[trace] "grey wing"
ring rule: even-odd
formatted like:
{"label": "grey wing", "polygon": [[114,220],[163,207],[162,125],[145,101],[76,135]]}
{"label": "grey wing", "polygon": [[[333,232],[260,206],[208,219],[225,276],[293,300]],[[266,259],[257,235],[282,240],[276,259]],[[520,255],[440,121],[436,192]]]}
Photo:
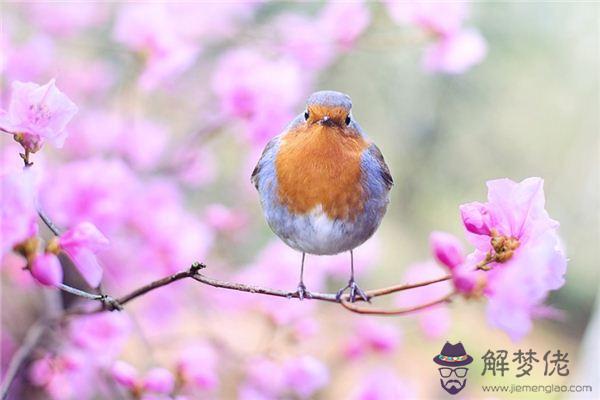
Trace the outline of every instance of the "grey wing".
{"label": "grey wing", "polygon": [[251,182],[255,187],[258,191],[259,182],[259,178],[261,170],[263,167],[265,159],[271,157],[271,154],[275,147],[279,142],[279,136],[276,136],[270,140],[265,147],[258,162],[253,171],[251,175]]}
{"label": "grey wing", "polygon": [[393,185],[393,179],[389,169],[379,148],[375,144],[371,144],[367,151],[372,158],[375,162],[379,171],[381,177],[386,187],[389,191]]}

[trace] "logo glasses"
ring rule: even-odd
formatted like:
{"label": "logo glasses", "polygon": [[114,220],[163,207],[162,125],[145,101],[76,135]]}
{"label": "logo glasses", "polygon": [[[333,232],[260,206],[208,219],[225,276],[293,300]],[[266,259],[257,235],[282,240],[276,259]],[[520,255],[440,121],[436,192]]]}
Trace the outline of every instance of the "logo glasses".
{"label": "logo glasses", "polygon": [[443,378],[447,378],[451,376],[453,373],[459,378],[464,378],[468,372],[468,368],[438,368],[440,374]]}

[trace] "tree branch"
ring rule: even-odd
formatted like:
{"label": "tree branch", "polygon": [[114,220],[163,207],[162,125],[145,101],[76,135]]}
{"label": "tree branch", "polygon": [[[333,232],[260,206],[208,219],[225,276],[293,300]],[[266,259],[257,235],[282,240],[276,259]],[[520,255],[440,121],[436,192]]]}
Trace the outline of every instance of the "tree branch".
{"label": "tree branch", "polygon": [[[149,292],[183,279],[191,278],[198,282],[213,287],[285,298],[299,298],[298,293],[258,286],[215,279],[199,273],[200,270],[206,268],[205,264],[196,262],[187,270],[179,272],[152,282],[118,298],[114,298],[104,294],[93,294],[62,284],[58,286],[60,289],[87,299],[102,302],[101,306],[92,310],[76,309],[68,311],[65,315],[82,315],[108,311],[122,310],[125,304]],[[439,304],[448,302],[458,293],[454,291],[434,301],[408,308],[392,309],[387,309],[359,306],[350,302],[349,294],[338,299],[336,294],[312,292],[303,298],[311,300],[317,300],[341,304],[345,309],[359,314],[380,315],[401,315],[424,309]],[[416,283],[395,285],[388,287],[366,291],[369,301],[374,298],[444,282],[452,279],[452,275],[446,275],[441,277]],[[55,235],[59,235],[61,231],[49,218],[45,213],[40,210],[39,215],[42,220]],[[497,261],[494,255],[488,253],[488,256],[476,266],[475,270],[488,270],[487,265]]]}
{"label": "tree branch", "polygon": [[452,290],[452,292],[436,300],[416,306],[403,308],[389,309],[365,307],[361,307],[345,299],[341,300],[341,305],[348,310],[359,314],[378,315],[388,316],[397,315],[402,315],[426,309],[436,305],[451,302],[452,297],[458,293]]}
{"label": "tree branch", "polygon": [[[149,292],[183,279],[190,278],[198,282],[212,287],[290,299],[299,298],[298,293],[254,285],[233,282],[211,278],[198,272],[207,267],[202,263],[194,263],[189,270],[179,272],[152,282],[118,298],[112,299],[113,306],[106,306],[106,299],[91,299],[103,301],[103,305],[92,310],[78,309],[69,311],[66,315],[82,315],[122,309],[125,304]],[[362,308],[350,302],[349,296],[345,295],[338,301],[335,293],[324,293],[312,292],[304,299],[339,303],[347,310],[361,314],[382,315],[400,315],[416,311],[449,301],[457,293],[453,292],[437,300],[410,308],[389,310],[376,308]],[[449,276],[438,278],[414,284],[395,285],[391,287],[367,291],[370,299],[387,295],[393,293],[430,285],[449,280]]]}
{"label": "tree branch", "polygon": [[3,382],[0,388],[1,399],[5,400],[8,395],[10,387],[21,369],[28,359],[30,355],[42,338],[49,325],[44,321],[40,320],[30,327],[20,348],[16,352],[12,358],[9,365]]}

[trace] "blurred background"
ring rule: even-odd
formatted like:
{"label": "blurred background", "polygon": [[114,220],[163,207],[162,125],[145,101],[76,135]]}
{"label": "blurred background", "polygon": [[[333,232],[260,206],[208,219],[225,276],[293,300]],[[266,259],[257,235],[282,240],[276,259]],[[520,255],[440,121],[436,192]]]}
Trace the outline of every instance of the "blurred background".
{"label": "blurred background", "polygon": [[[589,384],[600,390],[597,364],[584,365],[586,357],[600,356],[592,332],[587,347],[580,346],[595,310],[599,279],[598,180],[598,50],[598,5],[591,3],[546,2],[510,3],[329,2],[110,3],[35,2],[1,4],[1,108],[7,109],[12,81],[44,83],[55,77],[57,87],[75,102],[80,110],[68,127],[69,136],[62,150],[47,145],[32,157],[40,179],[39,204],[61,228],[91,220],[112,242],[99,256],[104,270],[103,291],[117,296],[201,260],[207,276],[292,291],[296,287],[301,255],[283,245],[267,227],[249,177],[266,142],[303,110],[305,98],[314,90],[331,89],[350,94],[354,116],[383,152],[395,181],[390,206],[379,231],[355,253],[360,286],[374,288],[445,274],[431,259],[427,236],[436,229],[464,236],[457,205],[486,199],[486,180],[505,177],[518,181],[533,175],[545,178],[546,210],[558,221],[569,259],[565,285],[546,302],[562,312],[560,318],[536,320],[530,334],[518,343],[486,323],[485,300],[461,300],[411,316],[386,318],[354,315],[333,304],[271,298],[217,289],[185,280],[153,292],[129,304],[123,313],[107,313],[71,320],[53,330],[36,349],[14,386],[13,399],[142,398],[113,378],[116,360],[131,364],[143,381],[153,368],[165,368],[176,377],[178,393],[193,398],[337,398],[384,399],[445,398],[433,359],[446,341],[461,341],[475,360],[463,393],[466,398],[491,398],[481,384]],[[8,254],[2,261],[2,366],[4,370],[30,325],[38,318],[82,300],[34,285],[18,256]],[[516,363],[505,377],[480,376],[486,350],[537,350],[540,359],[547,350],[569,352],[569,376],[544,376],[543,363],[535,366],[531,377],[515,378]],[[309,290],[333,292],[345,284],[349,270],[349,256],[307,257],[306,282]],[[21,168],[18,145],[6,134],[1,139],[3,172]],[[438,287],[380,301],[390,306],[426,299],[448,289]],[[593,394],[529,393],[518,398],[595,398]],[[85,287],[73,268],[65,264],[69,284]],[[492,398],[516,398],[509,394],[493,394]]]}

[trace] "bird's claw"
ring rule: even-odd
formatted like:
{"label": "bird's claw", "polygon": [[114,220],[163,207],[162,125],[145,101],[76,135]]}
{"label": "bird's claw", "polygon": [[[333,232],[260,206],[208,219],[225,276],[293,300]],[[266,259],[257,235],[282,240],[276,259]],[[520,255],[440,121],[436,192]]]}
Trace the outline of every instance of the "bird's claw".
{"label": "bird's claw", "polygon": [[302,281],[298,285],[297,289],[293,294],[298,295],[296,296],[300,299],[298,300],[303,300],[305,298],[311,298],[312,294],[306,289],[306,287]]}
{"label": "bird's claw", "polygon": [[349,296],[348,298],[350,302],[355,303],[357,295],[366,302],[370,302],[370,299],[366,292],[361,289],[352,278],[350,280],[346,286],[338,291],[336,295],[336,299],[338,302],[341,301],[342,296],[344,292],[348,289],[350,289]]}

